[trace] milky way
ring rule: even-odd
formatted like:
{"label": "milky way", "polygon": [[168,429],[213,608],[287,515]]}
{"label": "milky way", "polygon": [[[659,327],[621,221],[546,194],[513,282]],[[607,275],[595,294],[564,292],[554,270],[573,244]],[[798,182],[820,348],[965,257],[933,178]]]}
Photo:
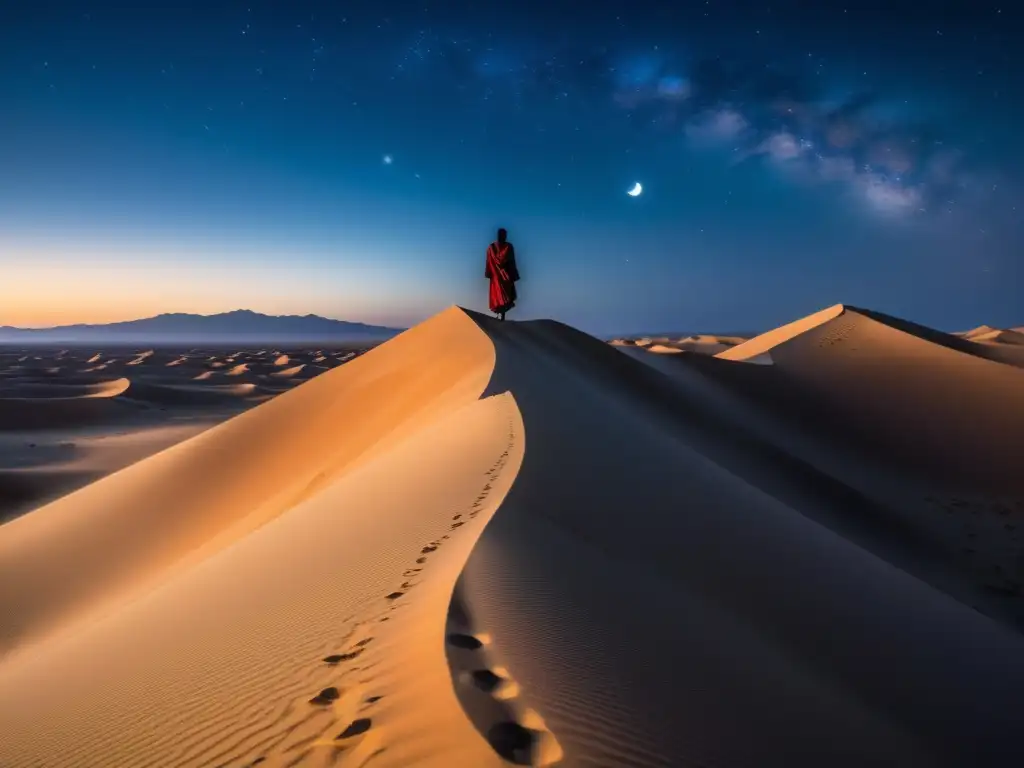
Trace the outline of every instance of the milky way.
{"label": "milky way", "polygon": [[853,193],[850,197],[888,215],[917,215],[947,211],[971,186],[983,183],[971,171],[986,171],[935,122],[891,109],[903,103],[863,89],[831,93],[819,82],[822,64],[809,54],[805,70],[787,70],[759,61],[726,62],[722,57],[688,60],[657,45],[632,43],[626,51],[606,47],[546,48],[543,43],[491,40],[481,47],[435,31],[420,30],[398,68],[414,82],[429,82],[430,97],[455,94],[474,105],[493,104],[526,123],[524,129],[547,133],[565,129],[565,113],[578,115],[573,130],[626,120],[634,136],[675,132],[687,138],[695,149],[726,147],[734,153],[731,163],[766,160],[796,182],[841,185]]}

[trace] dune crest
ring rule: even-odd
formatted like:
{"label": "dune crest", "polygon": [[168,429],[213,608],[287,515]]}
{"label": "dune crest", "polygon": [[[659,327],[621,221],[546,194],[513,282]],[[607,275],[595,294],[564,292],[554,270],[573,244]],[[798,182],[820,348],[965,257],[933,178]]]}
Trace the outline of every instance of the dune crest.
{"label": "dune crest", "polygon": [[663,344],[655,343],[650,345],[646,348],[648,352],[656,354],[678,354],[684,351],[683,349]]}
{"label": "dune crest", "polygon": [[306,366],[303,364],[298,365],[272,372],[271,375],[282,378],[288,378],[293,377],[301,373]]}
{"label": "dune crest", "polygon": [[770,352],[775,346],[782,344],[817,326],[830,321],[841,315],[847,309],[841,304],[836,304],[741,343],[716,355],[722,359],[751,362],[771,362]]}

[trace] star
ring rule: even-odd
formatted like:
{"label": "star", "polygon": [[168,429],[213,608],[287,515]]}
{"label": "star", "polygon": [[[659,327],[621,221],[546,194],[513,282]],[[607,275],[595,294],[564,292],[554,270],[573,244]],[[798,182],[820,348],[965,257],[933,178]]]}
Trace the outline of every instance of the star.
{"label": "star", "polygon": [[383,157],[383,163],[386,165],[391,165],[393,162],[393,157],[389,154],[385,154]]}

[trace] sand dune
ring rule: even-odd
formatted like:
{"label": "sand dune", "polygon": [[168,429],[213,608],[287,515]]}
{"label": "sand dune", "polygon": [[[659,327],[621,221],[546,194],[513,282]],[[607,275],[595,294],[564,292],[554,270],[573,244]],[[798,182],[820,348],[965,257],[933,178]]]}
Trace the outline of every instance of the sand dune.
{"label": "sand dune", "polygon": [[[775,365],[753,366],[710,358],[633,355],[668,376],[688,401],[701,407],[690,415],[733,442],[749,442],[761,458],[760,483],[793,504],[809,494],[821,500],[801,510],[863,543],[909,571],[1014,626],[1024,626],[1024,607],[1018,597],[1023,579],[1017,516],[1024,512],[1024,481],[1019,471],[1024,415],[1019,370],[951,350],[849,310],[832,326],[824,325],[774,350]],[[795,461],[794,471],[803,472],[799,494],[780,478]],[[771,463],[763,461],[773,452],[778,456]]]}
{"label": "sand dune", "polygon": [[977,342],[992,342],[1014,344],[1024,344],[1024,329],[1020,328],[1012,329],[1001,329],[986,325],[982,325],[971,330],[955,334],[969,340]]}
{"label": "sand dune", "polygon": [[844,310],[844,306],[837,304],[753,338],[716,355],[723,359],[752,362],[771,362],[770,352],[773,348],[839,316]]}
{"label": "sand dune", "polygon": [[83,380],[69,376],[59,381],[45,380],[8,380],[3,387],[3,394],[10,399],[66,399],[115,397],[126,391],[130,385],[130,380],[124,377],[112,380]]}
{"label": "sand dune", "polygon": [[304,365],[298,365],[292,367],[283,369],[278,371],[274,371],[271,375],[282,378],[288,378],[293,377],[301,373],[306,366]]}
{"label": "sand dune", "polygon": [[137,409],[135,405],[115,397],[66,396],[51,396],[41,397],[0,397],[0,430],[47,430],[121,423],[133,416]]}
{"label": "sand dune", "polygon": [[850,311],[863,315],[926,340],[933,344],[1016,367],[1024,367],[1024,336],[1013,331],[1001,331],[984,326],[959,334],[948,334],[878,312],[841,305],[835,305],[732,347],[717,354],[722,359],[759,363],[771,363],[773,348],[818,326],[829,322]]}
{"label": "sand dune", "polygon": [[683,350],[676,347],[658,343],[654,343],[646,348],[648,352],[658,354],[677,354],[682,352]]}
{"label": "sand dune", "polygon": [[154,350],[149,350],[138,354],[134,359],[127,362],[126,365],[132,366],[148,364],[155,352]]}
{"label": "sand dune", "polygon": [[[842,442],[858,441],[903,466],[916,468],[928,480],[964,484],[996,493],[1024,492],[1024,476],[1019,475],[1017,456],[1024,445],[1024,409],[1021,370],[975,354],[970,341],[947,346],[944,334],[901,321],[894,326],[885,315],[840,305],[746,342],[710,361],[685,361],[689,368],[742,391],[747,398],[803,424],[819,421],[842,431]],[[773,371],[747,371],[725,363],[758,359],[771,362]]]}
{"label": "sand dune", "polygon": [[132,398],[159,405],[177,404],[194,405],[223,402],[225,398],[234,398],[254,394],[257,385],[249,383],[189,385],[185,384],[155,384],[142,382],[133,384],[128,394]]}
{"label": "sand dune", "polygon": [[969,340],[976,342],[989,342],[1019,345],[1024,345],[1024,333],[1012,330],[994,330],[989,333],[973,337]]}
{"label": "sand dune", "polygon": [[[260,352],[238,352],[240,361],[229,378],[206,368],[207,361],[224,358],[223,353],[212,355],[202,350],[147,350],[142,353],[121,349],[113,356],[91,349],[52,350],[37,348],[33,354],[0,350],[0,522],[58,497],[267,400],[325,369],[307,365],[301,377],[283,382],[252,374],[250,366],[259,364]],[[50,460],[65,445],[76,445],[75,456]],[[290,353],[298,363],[316,356],[312,350],[295,350]],[[128,365],[139,358],[150,364]],[[59,368],[48,363],[60,360]]]}
{"label": "sand dune", "polygon": [[675,339],[667,337],[648,338],[644,337],[636,339],[626,338],[615,339],[609,342],[612,346],[621,347],[636,347],[645,349],[649,352],[657,354],[674,354],[680,352],[686,352],[707,355],[714,355],[727,350],[746,341],[745,337],[711,334],[697,334]]}
{"label": "sand dune", "polygon": [[[739,355],[655,354],[636,344],[615,348],[555,322],[501,323],[454,307],[373,350],[199,434],[0,527],[0,765],[143,766],[593,766],[1002,766],[1024,761],[1018,701],[1024,678],[1021,552],[1015,528],[1024,512],[1024,487],[1012,461],[1021,455],[1023,371],[955,348],[866,311],[839,306],[739,345]],[[67,446],[48,460],[76,461]],[[744,364],[767,354],[771,365]]]}

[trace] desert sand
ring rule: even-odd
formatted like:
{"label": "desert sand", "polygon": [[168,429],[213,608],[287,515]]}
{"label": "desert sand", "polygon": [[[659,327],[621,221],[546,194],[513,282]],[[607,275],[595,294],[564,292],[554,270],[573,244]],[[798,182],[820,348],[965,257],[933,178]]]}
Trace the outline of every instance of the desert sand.
{"label": "desert sand", "polygon": [[367,348],[309,349],[288,350],[290,357],[301,362],[286,371],[278,367],[274,358],[288,356],[274,350],[155,350],[112,347],[102,351],[80,347],[60,349],[38,346],[0,350],[0,522],[4,521],[194,435],[344,362]]}
{"label": "desert sand", "polygon": [[610,342],[613,346],[626,347],[630,346],[642,348],[649,352],[665,354],[674,354],[682,352],[710,355],[714,355],[729,349],[748,340],[746,337],[711,334],[696,334],[679,338],[663,337],[642,337],[634,339],[626,338],[615,339]]}
{"label": "desert sand", "polygon": [[[362,355],[269,350],[236,353],[66,354],[8,360],[0,422],[8,443],[4,482],[28,469],[59,477],[60,467],[89,458],[92,475],[55,501],[27,492],[32,508],[0,526],[0,765],[5,766],[547,766],[986,766],[1024,764],[1020,691],[1024,689],[1024,563],[1019,526],[1024,513],[1024,371],[1015,363],[1013,329],[945,334],[867,310],[837,305],[752,339],[700,336],[607,344],[551,320],[503,323],[454,307]],[[45,432],[32,449],[16,441]]]}

